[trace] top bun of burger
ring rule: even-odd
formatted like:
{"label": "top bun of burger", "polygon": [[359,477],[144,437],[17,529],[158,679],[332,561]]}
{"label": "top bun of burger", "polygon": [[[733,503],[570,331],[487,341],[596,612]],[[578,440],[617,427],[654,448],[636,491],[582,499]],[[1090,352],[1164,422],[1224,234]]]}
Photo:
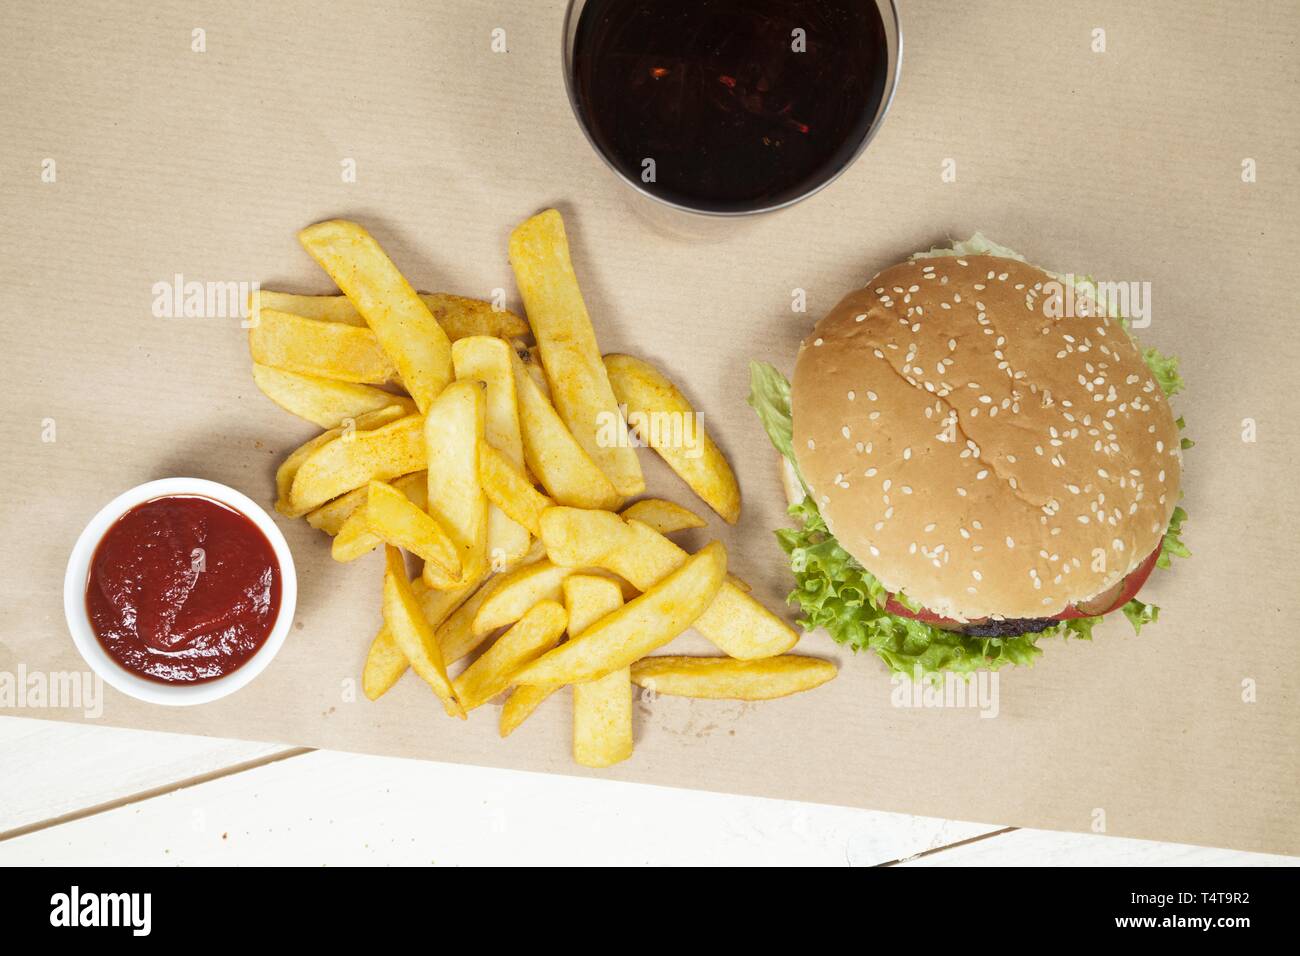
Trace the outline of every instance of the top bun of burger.
{"label": "top bun of burger", "polygon": [[1119,321],[1103,315],[1063,317],[1061,286],[1045,272],[1017,260],[988,256],[925,258],[891,267],[841,301],[801,345],[792,387],[794,451],[821,513],[838,541],[892,592],[900,591],[929,610],[959,620],[1050,617],[1115,585],[1159,546],[1178,498],[1181,460],[1179,432],[1165,396]]}

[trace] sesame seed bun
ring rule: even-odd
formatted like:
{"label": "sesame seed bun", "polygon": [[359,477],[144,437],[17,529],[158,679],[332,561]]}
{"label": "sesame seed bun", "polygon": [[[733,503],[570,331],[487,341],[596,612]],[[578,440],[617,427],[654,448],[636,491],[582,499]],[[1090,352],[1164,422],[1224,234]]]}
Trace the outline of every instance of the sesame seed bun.
{"label": "sesame seed bun", "polygon": [[885,585],[939,614],[960,620],[1051,617],[1114,586],[1158,547],[1180,494],[1180,435],[1169,405],[1128,334],[1115,319],[1102,316],[1060,317],[1061,287],[1045,272],[1016,260],[989,256],[928,258],[891,267],[841,301],[800,346],[792,392],[794,451],[822,514],[836,539]]}

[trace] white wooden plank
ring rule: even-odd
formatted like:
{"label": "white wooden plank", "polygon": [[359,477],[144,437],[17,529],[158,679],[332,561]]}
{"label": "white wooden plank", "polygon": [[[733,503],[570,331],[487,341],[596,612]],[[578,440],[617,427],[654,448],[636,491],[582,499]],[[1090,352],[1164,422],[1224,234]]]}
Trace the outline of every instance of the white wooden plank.
{"label": "white wooden plank", "polygon": [[909,866],[1009,866],[1026,865],[1049,866],[1300,866],[1300,858],[1105,836],[1029,829],[1020,829],[986,840],[980,840],[928,854],[901,864]]}
{"label": "white wooden plank", "polygon": [[316,751],[0,842],[0,865],[95,863],[135,864],[584,864],[879,864],[991,831],[989,826],[842,808],[588,779]]}
{"label": "white wooden plank", "polygon": [[222,770],[230,766],[266,758],[287,750],[286,746],[20,718],[0,718],[0,834],[6,833]]}

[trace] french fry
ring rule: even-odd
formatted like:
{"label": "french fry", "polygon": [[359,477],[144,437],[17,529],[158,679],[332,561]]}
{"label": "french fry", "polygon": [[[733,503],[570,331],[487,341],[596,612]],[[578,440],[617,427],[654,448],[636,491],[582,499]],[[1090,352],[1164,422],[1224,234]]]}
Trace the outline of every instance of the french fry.
{"label": "french fry", "polygon": [[554,405],[576,439],[622,496],[641,494],[646,488],[636,453],[627,440],[626,428],[601,358],[594,331],[572,265],[563,220],[558,212],[551,208],[525,221],[512,232],[509,244],[509,256],[552,391]]}
{"label": "french fry", "polygon": [[[332,557],[338,562],[347,562],[358,558],[382,545],[385,540],[370,529],[366,505],[369,493],[369,484],[334,501],[338,502],[356,495],[360,497],[350,498],[349,513],[335,532],[331,550]],[[400,492],[422,511],[427,511],[426,489],[427,477],[424,471],[404,475],[393,480],[390,486]],[[308,514],[309,523],[314,516],[335,503],[331,502]]]}
{"label": "french fry", "polygon": [[453,377],[450,340],[427,307],[374,238],[361,225],[343,220],[330,220],[307,227],[299,233],[299,240],[311,256],[322,266],[365,319],[386,354],[390,356],[404,384],[422,413],[426,412]]}
{"label": "french fry", "polygon": [[499,582],[499,578],[488,578],[436,628],[437,639],[446,661],[449,665],[470,654],[482,644],[490,632],[476,634],[473,629],[473,621],[479,608],[488,599]]}
{"label": "french fry", "polygon": [[518,620],[531,608],[543,600],[558,601],[562,595],[561,588],[564,579],[573,573],[574,569],[557,567],[548,560],[542,559],[537,562],[520,566],[500,577],[494,586],[492,593],[479,608],[473,621],[472,628],[475,634],[484,635]]}
{"label": "french fry", "polygon": [[[473,623],[478,611],[500,585],[504,575],[495,575],[488,578],[470,594],[464,602],[437,628],[437,638],[444,654],[444,659],[450,664],[473,652],[486,638],[490,632],[475,633]],[[542,559],[546,556],[540,542],[534,541],[521,563],[530,564]]]}
{"label": "french fry", "polygon": [[528,469],[536,476],[551,497],[560,503],[577,507],[600,508],[616,508],[622,497],[569,431],[554,408],[540,390],[517,355],[512,357],[525,458]]}
{"label": "french fry", "polygon": [[[338,497],[307,513],[304,517],[311,526],[331,536],[337,535],[356,511],[364,505],[367,495],[367,487],[363,486]],[[423,480],[423,473],[418,473]]]}
{"label": "french fry", "polygon": [[303,295],[277,292],[259,289],[250,295],[250,319],[255,322],[259,319],[261,310],[274,310],[317,320],[337,322],[366,328],[366,321],[344,295]]}
{"label": "french fry", "polygon": [[727,561],[726,551],[721,542],[714,541],[686,560],[681,566],[638,597],[524,668],[516,677],[516,683],[547,685],[595,680],[630,664],[671,640],[687,628],[713,601],[724,581]]}
{"label": "french fry", "polygon": [[424,419],[419,415],[409,415],[368,430],[357,429],[350,435],[341,434],[313,449],[296,470],[291,479],[288,516],[300,516],[339,496],[376,480],[385,481],[427,468],[423,437]]}
{"label": "french fry", "polygon": [[457,678],[454,684],[456,696],[467,710],[472,710],[501,693],[514,683],[514,676],[520,669],[554,646],[564,631],[567,618],[563,607],[555,601],[543,601],[530,610]]}
{"label": "french fry", "polygon": [[[596,768],[611,766],[630,757],[633,750],[632,702],[630,668],[622,667],[596,680],[573,685],[573,753],[575,761],[581,765]],[[565,580],[563,586],[566,608],[569,612],[570,632],[578,635],[624,604],[621,592],[616,583],[606,578],[575,574]]]}
{"label": "french fry", "polygon": [[387,626],[383,624],[371,643],[363,669],[362,678],[362,687],[364,695],[371,701],[376,700],[389,690],[405,673],[409,668],[409,661],[396,642]]}
{"label": "french fry", "polygon": [[512,733],[558,688],[549,686],[529,685],[521,685],[515,687],[504,702],[499,717],[499,734],[503,739]]}
{"label": "french fry", "polygon": [[703,426],[702,419],[676,386],[652,365],[630,355],[613,354],[603,357],[615,398],[625,407],[628,424],[646,444],[653,448],[696,494],[728,523],[733,524],[739,519],[741,505],[739,486],[731,467]]}
{"label": "french fry", "polygon": [[[334,560],[341,562],[352,561],[372,551],[385,543],[385,539],[370,528],[369,513],[366,506],[369,494],[369,485],[348,494],[360,494],[357,505],[339,528],[332,543],[331,554]],[[406,497],[421,512],[427,512],[427,475],[421,471],[399,477],[391,482],[391,487]],[[322,509],[318,509],[307,516],[309,520]],[[398,541],[392,541],[396,546],[402,546]]]}
{"label": "french fry", "polygon": [[[627,521],[609,512],[557,507],[547,510],[541,518],[542,539],[550,559],[556,564],[574,568],[601,567],[613,572],[643,591],[687,561],[687,553],[652,528],[634,519]],[[799,634],[729,580],[724,582],[713,604],[693,623],[696,630],[733,658],[754,659],[784,654],[798,642]]]}
{"label": "french fry", "polygon": [[[504,309],[498,310],[489,302],[443,293],[416,293],[452,342],[474,335],[488,335],[509,339],[526,336],[529,332],[528,324],[515,313]],[[250,315],[257,315],[256,309],[270,309],[310,318],[365,327],[367,322],[344,295],[300,295],[260,290],[251,294]]]}
{"label": "french fry", "polygon": [[[357,433],[372,431],[400,420],[404,414],[403,406],[393,405],[359,416],[355,419],[324,432],[300,446],[288,455],[276,471],[277,499],[276,510],[288,517],[299,517],[314,509],[315,505],[307,506],[293,500],[292,488],[297,476],[304,464],[318,452],[340,439],[350,442],[355,438]],[[339,494],[350,489],[342,489]]]}
{"label": "french fry", "polygon": [[485,435],[485,388],[478,381],[458,381],[448,386],[434,403],[426,420],[424,434],[428,472],[427,495],[430,514],[446,531],[456,546],[461,569],[458,575],[441,574],[435,562],[426,562],[423,577],[426,584],[437,589],[450,588],[481,579],[487,572],[487,501],[478,479],[478,448]]}
{"label": "french fry", "polygon": [[249,328],[249,344],[254,363],[288,371],[351,383],[385,384],[396,376],[397,369],[370,330],[340,323],[317,320],[263,308],[258,322]]}
{"label": "french fry", "polygon": [[452,580],[461,580],[462,568],[460,553],[457,546],[448,533],[439,523],[399,490],[383,482],[372,481],[369,486],[368,500],[365,509],[365,519],[370,532],[389,544],[407,550],[429,563],[435,564],[439,572]]}
{"label": "french fry", "polygon": [[528,335],[530,331],[528,324],[519,316],[509,310],[497,309],[489,302],[443,293],[419,293],[420,297],[453,342],[473,336],[493,336],[508,340]]}
{"label": "french fry", "polygon": [[[645,524],[662,535],[705,526],[706,522],[697,515],[682,506],[665,499],[647,498],[639,501],[623,509],[619,514],[626,519],[635,519]],[[749,593],[752,589],[748,584],[733,574],[728,573],[727,581],[742,592]]]}
{"label": "french fry", "polygon": [[665,536],[678,531],[704,527],[707,523],[697,515],[684,507],[668,500],[656,498],[646,498],[629,505],[620,512],[622,517],[641,521]]}
{"label": "french fry", "polygon": [[[457,380],[481,381],[485,387],[485,447],[490,447],[517,468],[522,469],[524,462],[515,386],[511,361],[512,349],[504,339],[485,336],[472,336],[455,342],[452,347],[453,363]],[[530,540],[529,531],[493,502],[489,507],[487,531],[487,548],[494,564],[513,563],[526,553]]]}
{"label": "french fry", "polygon": [[534,536],[539,534],[541,512],[555,504],[553,500],[536,489],[521,468],[516,466],[491,444],[486,443],[479,448],[478,468],[480,481],[489,501]]}
{"label": "french fry", "polygon": [[[362,683],[363,691],[370,700],[375,700],[393,686],[409,667],[408,659],[396,642],[387,625],[382,625],[372,642],[363,671]],[[409,583],[417,603],[430,627],[437,628],[469,595],[471,588],[463,588],[447,591],[429,590],[418,576]],[[444,666],[455,663],[443,653]]]}
{"label": "french fry", "polygon": [[449,715],[464,718],[466,713],[458,700],[448,676],[433,629],[419,607],[406,574],[405,563],[400,551],[388,545],[386,551],[383,597],[383,612],[385,624],[395,642],[405,655],[413,670],[426,681],[442,701]]}
{"label": "french fry", "polygon": [[253,378],[260,390],[284,410],[326,429],[337,427],[347,420],[391,406],[403,406],[407,415],[416,411],[413,400],[370,386],[337,381],[283,370],[254,363]]}
{"label": "french fry", "polygon": [[538,350],[536,346],[529,346],[518,341],[512,343],[525,368],[543,396],[550,402],[551,398],[550,386],[538,356]]}
{"label": "french fry", "polygon": [[779,698],[815,688],[835,677],[838,669],[829,661],[798,655],[783,655],[747,661],[724,657],[661,656],[644,658],[631,666],[631,680],[638,685],[663,695],[752,701]]}

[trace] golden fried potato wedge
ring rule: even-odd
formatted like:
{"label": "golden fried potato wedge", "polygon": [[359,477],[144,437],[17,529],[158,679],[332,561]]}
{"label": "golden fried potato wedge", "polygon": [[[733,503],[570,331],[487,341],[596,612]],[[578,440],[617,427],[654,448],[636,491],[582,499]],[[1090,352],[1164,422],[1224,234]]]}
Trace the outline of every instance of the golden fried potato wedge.
{"label": "golden fried potato wedge", "polygon": [[528,469],[535,475],[551,497],[560,503],[578,507],[605,508],[617,507],[622,497],[569,431],[554,408],[542,393],[521,361],[516,356],[511,359],[514,370],[525,459]]}
{"label": "golden fried potato wedge", "polygon": [[412,400],[371,386],[339,381],[287,371],[255,363],[253,367],[253,378],[260,390],[284,410],[326,429],[337,427],[350,419],[391,406],[402,406],[408,415],[417,410]]}
{"label": "golden fried potato wedge", "polygon": [[[453,363],[457,380],[479,381],[485,385],[485,447],[491,447],[516,468],[524,468],[523,450],[512,364],[512,349],[504,339],[486,336],[472,336],[456,341],[452,347]],[[487,545],[489,557],[495,568],[517,562],[528,549],[530,538],[529,531],[495,503],[490,503],[488,512]]]}
{"label": "golden fried potato wedge", "polygon": [[302,515],[337,497],[374,480],[385,481],[426,468],[423,415],[409,415],[375,428],[340,434],[314,448],[305,458],[292,476],[289,493],[289,517]]}
{"label": "golden fried potato wedge", "polygon": [[624,605],[625,599],[618,582],[607,576],[583,572],[572,574],[564,579],[561,586],[565,606],[569,616],[568,630],[572,637],[581,634],[601,619]]}
{"label": "golden fried potato wedge", "polygon": [[493,504],[534,536],[539,534],[541,512],[555,504],[553,500],[536,489],[522,469],[516,466],[491,444],[485,443],[479,450],[479,477],[486,495]]}
{"label": "golden fried potato wedge", "polygon": [[405,563],[400,551],[388,545],[385,550],[385,565],[383,599],[384,622],[395,642],[405,655],[413,670],[426,681],[442,701],[449,715],[464,718],[466,712],[457,699],[446,670],[433,628],[422,612],[416,600],[406,573]]}
{"label": "golden fried potato wedge", "polygon": [[263,308],[257,323],[249,327],[249,344],[254,363],[288,371],[351,383],[383,384],[395,379],[397,368],[369,329],[340,323],[317,320]]}
{"label": "golden fried potato wedge", "polygon": [[[404,408],[399,405],[392,405],[373,412],[367,413],[326,431],[305,443],[290,453],[277,469],[276,481],[278,497],[275,509],[288,517],[299,517],[316,508],[315,504],[308,506],[293,500],[293,485],[302,466],[318,452],[340,439],[349,442],[355,438],[356,433],[372,431],[393,423],[405,416]],[[345,488],[328,496],[327,501],[349,490]]]}
{"label": "golden fried potato wedge", "polygon": [[630,664],[670,641],[692,624],[714,599],[725,578],[727,555],[722,543],[715,540],[641,595],[527,666],[517,676],[516,683],[537,684],[577,683],[598,679]]}
{"label": "golden fried potato wedge", "polygon": [[[452,342],[474,335],[487,335],[510,339],[529,335],[528,325],[522,318],[509,310],[497,309],[489,302],[443,293],[417,293]],[[251,294],[250,315],[256,315],[260,307],[320,320],[340,322],[365,327],[367,322],[344,295],[301,295],[259,290]]]}
{"label": "golden fried potato wedge", "polygon": [[615,397],[624,408],[628,424],[643,442],[653,448],[696,494],[728,523],[735,524],[742,508],[739,487],[730,465],[704,427],[702,419],[676,386],[654,366],[630,355],[610,354],[603,358]]}
{"label": "golden fried potato wedge", "polygon": [[646,498],[629,505],[620,512],[622,517],[641,521],[662,534],[667,535],[678,531],[704,527],[707,523],[692,511],[669,500],[657,498]]}
{"label": "golden fried potato wedge", "polygon": [[437,627],[436,635],[445,660],[449,665],[472,653],[486,640],[490,632],[476,634],[473,629],[473,622],[478,610],[491,595],[499,581],[499,577],[493,576],[482,582],[464,602]]}
{"label": "golden fried potato wedge", "polygon": [[[367,495],[367,487],[363,486],[336,498],[307,513],[304,517],[311,526],[331,536],[337,535],[346,524],[349,518],[364,505]],[[419,477],[423,480],[423,472],[418,472]]]}
{"label": "golden fried potato wedge", "polygon": [[371,643],[363,669],[362,678],[362,687],[364,695],[371,701],[376,700],[389,690],[409,668],[409,661],[396,642],[387,626],[383,624]]}
{"label": "golden fried potato wedge", "polygon": [[[573,753],[575,761],[581,765],[596,768],[611,766],[630,757],[633,749],[632,701],[630,668],[622,667],[596,680],[573,685]],[[623,597],[618,584],[607,578],[576,573],[565,580],[563,590],[571,634],[579,634],[623,605]]]}
{"label": "golden fried potato wedge", "polygon": [[450,340],[427,307],[374,238],[359,224],[343,220],[332,220],[311,225],[299,233],[299,240],[310,255],[322,266],[365,319],[385,353],[390,357],[421,413],[426,412],[453,377]]}
{"label": "golden fried potato wedge", "polygon": [[317,320],[337,322],[367,328],[365,321],[345,295],[304,295],[276,292],[268,290],[256,290],[250,296],[250,320],[257,321],[261,309],[279,311]]}
{"label": "golden fried potato wedge", "polygon": [[419,293],[420,297],[453,342],[473,336],[491,336],[509,340],[526,336],[531,332],[528,325],[521,317],[506,309],[496,309],[490,302],[443,293]]}
{"label": "golden fried potato wedge", "polygon": [[[375,700],[392,687],[408,668],[408,659],[396,642],[390,630],[384,624],[373,640],[365,664],[362,681],[363,691],[370,700]],[[420,610],[431,627],[437,628],[469,595],[471,588],[463,588],[447,591],[435,591],[427,588],[417,576],[410,584]],[[455,662],[443,655],[444,664],[449,665]]]}
{"label": "golden fried potato wedge", "polygon": [[521,685],[514,688],[503,704],[499,718],[499,735],[503,738],[511,734],[549,697],[553,694],[558,687],[530,685]]}
{"label": "golden fried potato wedge", "polygon": [[554,647],[564,630],[567,618],[563,607],[555,601],[543,601],[535,606],[497,640],[457,678],[454,685],[457,698],[468,711],[476,708],[504,691],[515,682],[514,678],[519,669]]}
{"label": "golden fried potato wedge", "polygon": [[426,585],[439,589],[455,587],[481,579],[487,572],[487,525],[488,503],[478,479],[478,449],[485,435],[485,388],[480,382],[467,380],[452,383],[436,399],[426,420],[424,435],[428,470],[427,493],[429,512],[446,531],[456,546],[461,568],[458,575],[445,575],[435,562],[426,562],[423,574]]}
{"label": "golden fried potato wedge", "polygon": [[550,385],[555,406],[575,438],[623,497],[643,493],[645,485],[635,450],[627,440],[626,428],[599,351],[595,333],[573,270],[563,219],[555,209],[549,209],[519,224],[509,238],[509,257]]}
{"label": "golden fried potato wedge", "polygon": [[[369,514],[366,505],[369,494],[369,484],[365,488],[356,490],[362,494],[358,505],[340,527],[332,543],[331,554],[334,560],[341,562],[352,561],[374,550],[385,543],[385,538],[370,529]],[[391,487],[402,494],[422,513],[427,511],[426,474],[421,471],[399,477],[391,482]],[[308,514],[309,519],[321,509]],[[398,541],[392,541],[396,546],[403,547]]]}
{"label": "golden fried potato wedge", "polygon": [[452,580],[461,580],[462,568],[459,549],[447,531],[438,522],[398,489],[383,482],[372,481],[369,485],[368,499],[365,508],[365,520],[370,532],[389,544],[411,552],[426,562],[435,564],[441,574]]}
{"label": "golden fried potato wedge", "polygon": [[631,678],[633,682],[658,694],[684,697],[754,701],[778,698],[809,690],[827,682],[836,676],[837,668],[830,661],[798,655],[782,655],[756,660],[739,660],[727,657],[660,656],[644,658],[631,666]]}
{"label": "golden fried potato wedge", "polygon": [[[652,528],[634,519],[627,521],[609,512],[558,507],[546,510],[541,519],[542,541],[552,562],[565,567],[601,567],[615,573],[643,591],[687,560],[687,553]],[[694,628],[731,657],[749,660],[783,654],[796,644],[800,635],[729,580],[724,582],[714,603],[695,621]]]}
{"label": "golden fried potato wedge", "polygon": [[538,562],[520,566],[501,576],[494,585],[493,592],[478,609],[472,627],[476,634],[483,635],[519,620],[528,610],[543,600],[559,601],[562,595],[561,587],[565,578],[572,574],[574,569],[557,567],[548,560],[542,559]]}

